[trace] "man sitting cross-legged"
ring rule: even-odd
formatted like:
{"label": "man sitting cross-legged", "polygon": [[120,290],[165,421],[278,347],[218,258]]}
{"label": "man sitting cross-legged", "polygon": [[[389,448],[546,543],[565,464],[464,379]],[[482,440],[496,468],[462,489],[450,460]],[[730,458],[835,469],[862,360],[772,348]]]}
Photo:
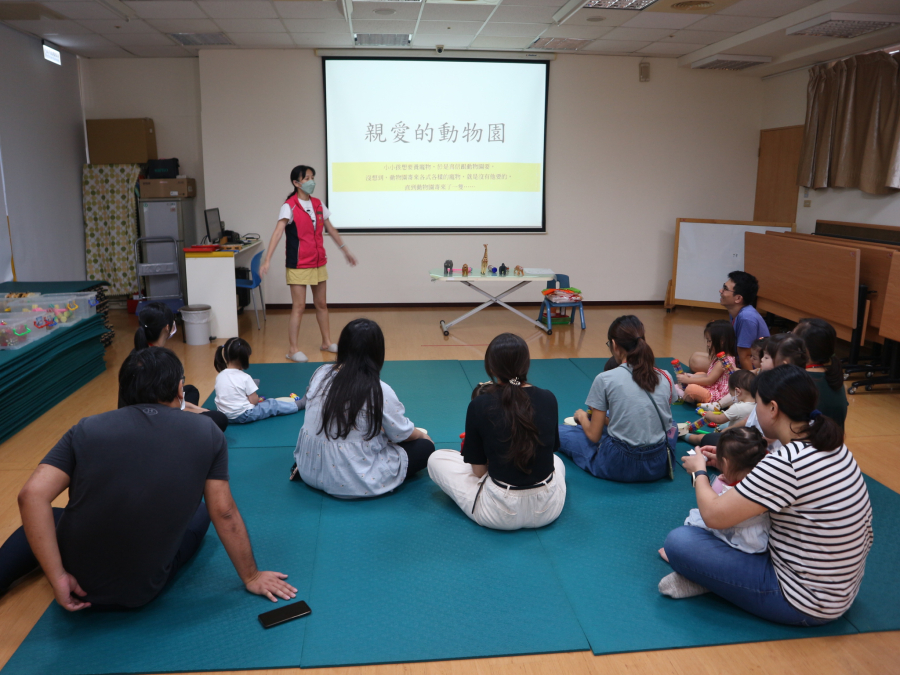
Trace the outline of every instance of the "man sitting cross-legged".
{"label": "man sitting cross-legged", "polygon": [[[155,347],[130,353],[119,371],[120,409],[84,418],[68,432],[45,457],[20,492],[18,499],[23,525],[0,548],[0,595],[17,579],[41,566],[52,586],[57,602],[71,612],[89,607],[132,608],[151,602],[197,550],[211,521],[247,590],[275,601],[294,598],[297,590],[286,582],[286,574],[256,569],[249,537],[229,487],[227,443],[221,430],[208,417],[182,414],[183,368],[175,354],[164,348]],[[53,509],[50,503],[68,487],[70,497],[66,509]]]}

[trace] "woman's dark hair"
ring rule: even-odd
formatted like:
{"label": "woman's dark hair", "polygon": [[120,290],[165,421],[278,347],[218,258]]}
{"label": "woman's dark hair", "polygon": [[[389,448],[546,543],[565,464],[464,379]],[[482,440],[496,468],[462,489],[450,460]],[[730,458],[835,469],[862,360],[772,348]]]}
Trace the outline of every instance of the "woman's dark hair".
{"label": "woman's dark hair", "polygon": [[755,276],[743,271],[734,271],[728,274],[728,278],[733,281],[734,285],[733,294],[742,296],[744,306],[751,306],[755,307],[757,303],[757,297],[759,289],[759,283]]}
{"label": "woman's dark hair", "polygon": [[614,355],[607,359],[603,372],[607,372],[616,368],[620,365]]}
{"label": "woman's dark hair", "polygon": [[632,366],[632,379],[640,388],[652,393],[658,384],[660,375],[654,369],[654,353],[646,341],[644,327],[640,320],[634,315],[625,315],[617,318],[613,321],[608,330],[608,340],[613,341],[626,353],[626,363]]}
{"label": "woman's dark hair", "polygon": [[769,340],[769,336],[765,336],[759,338],[752,343],[750,348],[752,353],[754,353],[761,359],[763,354],[764,354]]}
{"label": "woman's dark hair", "polygon": [[815,383],[803,368],[789,363],[761,373],[757,379],[757,397],[765,405],[775,400],[780,411],[792,421],[804,425],[795,432],[805,434],[805,438],[818,450],[831,451],[841,447],[844,437],[843,431],[837,423],[817,410],[818,400],[818,390]]}
{"label": "woman's dark hair", "polygon": [[501,440],[509,443],[508,459],[512,460],[517,468],[527,474],[531,473],[533,462],[537,447],[540,443],[539,431],[534,421],[534,412],[530,398],[523,388],[527,381],[527,376],[530,366],[530,353],[526,342],[516,334],[504,333],[494,338],[488,346],[485,356],[485,369],[489,376],[499,381],[499,397],[503,418],[504,426],[510,429],[510,438]]}
{"label": "woman's dark hair", "polygon": [[714,360],[717,354],[724,352],[726,356],[737,357],[735,331],[729,320],[716,320],[708,323],[704,330],[704,334],[708,335],[711,343],[710,348],[710,355]]}
{"label": "woman's dark hair", "polygon": [[134,336],[134,348],[138,350],[145,349],[158,340],[162,332],[167,326],[172,327],[175,323],[175,317],[171,308],[166,304],[159,302],[153,302],[148,304],[139,312],[138,319],[140,324]]}
{"label": "woman's dark hair", "polygon": [[167,348],[152,347],[133,351],[128,355],[120,368],[118,376],[119,386],[119,408],[136,404],[169,403],[178,397],[178,387],[184,376],[183,366],[177,356]]}
{"label": "woman's dark hair", "polygon": [[817,318],[807,318],[800,321],[792,333],[804,341],[810,360],[825,367],[825,379],[830,388],[835,391],[839,391],[844,385],[843,369],[840,362],[835,355],[836,331],[827,321]]}
{"label": "woman's dark hair", "polygon": [[722,459],[726,459],[729,473],[737,473],[750,472],[767,454],[767,442],[759,430],[753,427],[727,428],[721,435],[716,447],[716,455],[719,467],[723,466]]}
{"label": "woman's dark hair", "polygon": [[293,185],[294,181],[298,181],[302,182],[307,172],[308,171],[312,171],[313,176],[317,175],[313,167],[305,165],[298,165],[293,168],[290,173],[290,179],[292,187],[292,191],[287,195],[286,200],[297,194],[297,187]]}
{"label": "woman's dark hair", "polygon": [[[336,362],[330,373],[323,406],[320,433],[324,432],[328,439],[333,430],[335,439],[344,438],[356,427],[364,436],[365,441],[374,439],[381,432],[384,401],[380,378],[385,356],[385,345],[382,331],[377,323],[368,319],[357,319],[346,325],[340,334]],[[365,418],[366,429],[357,427],[360,415]]]}
{"label": "woman's dark hair", "polygon": [[781,365],[786,362],[804,369],[809,360],[809,357],[804,340],[789,333],[780,333],[770,337],[766,347],[766,352],[776,365]]}
{"label": "woman's dark hair", "polygon": [[222,345],[217,348],[214,359],[214,365],[217,372],[221,372],[227,368],[229,363],[237,362],[244,371],[249,367],[249,358],[252,353],[252,349],[249,343],[243,339],[238,337],[234,337],[229,339]]}
{"label": "woman's dark hair", "polygon": [[749,393],[755,397],[756,393],[756,376],[750,371],[741,369],[734,372],[729,376],[728,383],[729,390],[733,390],[739,388]]}

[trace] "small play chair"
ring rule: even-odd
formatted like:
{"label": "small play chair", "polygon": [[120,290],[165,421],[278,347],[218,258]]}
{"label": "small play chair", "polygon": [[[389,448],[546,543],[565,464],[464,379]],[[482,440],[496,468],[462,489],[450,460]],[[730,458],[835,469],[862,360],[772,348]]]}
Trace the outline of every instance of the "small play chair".
{"label": "small play chair", "polygon": [[[574,322],[576,312],[575,307],[580,312],[581,326],[583,331],[586,327],[582,301],[554,303],[545,298],[542,303],[537,321],[543,323],[546,311],[546,321],[548,333],[552,328],[552,321],[551,314],[553,308],[565,308],[569,307],[573,308],[570,316],[569,325]],[[547,289],[567,288],[570,287],[569,276],[562,274],[555,274],[556,280],[547,282]]]}
{"label": "small play chair", "polygon": [[235,282],[237,288],[249,289],[251,298],[256,316],[258,330],[261,330],[258,314],[258,310],[253,289],[259,289],[260,302],[262,306],[264,317],[264,321],[267,321],[263,293],[261,287],[261,278],[259,272],[260,261],[264,251],[261,251],[254,256],[251,262],[251,280],[241,279],[236,279]]}

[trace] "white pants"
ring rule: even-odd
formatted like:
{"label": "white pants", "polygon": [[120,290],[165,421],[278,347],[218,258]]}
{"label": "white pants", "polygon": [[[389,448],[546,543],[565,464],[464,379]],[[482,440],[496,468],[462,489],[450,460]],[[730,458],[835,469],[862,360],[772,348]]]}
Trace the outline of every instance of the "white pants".
{"label": "white pants", "polygon": [[561,459],[554,454],[555,472],[551,481],[545,485],[523,490],[508,489],[498,486],[486,473],[481,479],[474,474],[470,465],[464,462],[461,453],[451,450],[436,450],[428,459],[429,476],[463,511],[469,518],[484,527],[501,530],[515,530],[523,528],[538,528],[553,522],[561,513],[566,499],[565,467]]}

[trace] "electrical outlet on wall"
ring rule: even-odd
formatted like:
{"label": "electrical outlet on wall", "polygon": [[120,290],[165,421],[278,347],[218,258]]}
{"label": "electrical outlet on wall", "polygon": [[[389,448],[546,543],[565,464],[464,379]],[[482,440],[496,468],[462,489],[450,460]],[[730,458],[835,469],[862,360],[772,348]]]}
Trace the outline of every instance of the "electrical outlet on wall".
{"label": "electrical outlet on wall", "polygon": [[803,206],[806,207],[811,207],[811,200],[807,199],[805,201],[804,199]]}

